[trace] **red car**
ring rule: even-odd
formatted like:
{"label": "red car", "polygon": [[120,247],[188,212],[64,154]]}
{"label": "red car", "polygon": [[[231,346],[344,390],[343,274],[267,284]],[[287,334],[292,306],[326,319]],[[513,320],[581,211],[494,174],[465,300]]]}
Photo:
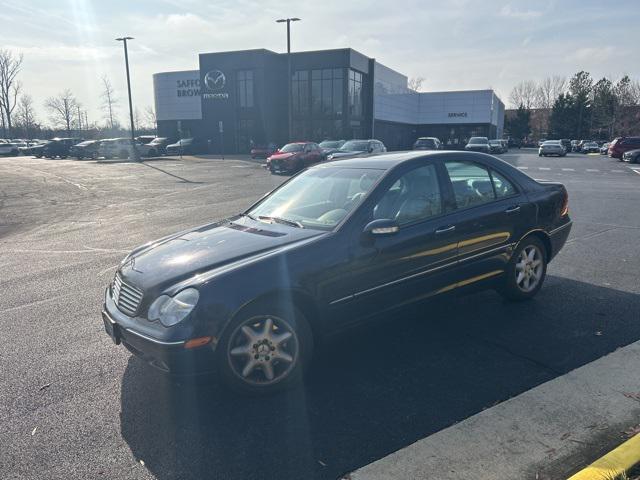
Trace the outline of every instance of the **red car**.
{"label": "red car", "polygon": [[273,173],[283,173],[292,174],[320,161],[324,159],[322,150],[319,145],[313,142],[295,142],[286,145],[267,158],[267,168]]}
{"label": "red car", "polygon": [[608,157],[622,159],[623,154],[628,151],[636,149],[640,149],[640,137],[619,137],[615,139],[609,144],[608,153]]}
{"label": "red car", "polygon": [[277,148],[274,146],[264,146],[255,146],[251,149],[250,154],[252,159],[261,158],[267,158],[277,151]]}

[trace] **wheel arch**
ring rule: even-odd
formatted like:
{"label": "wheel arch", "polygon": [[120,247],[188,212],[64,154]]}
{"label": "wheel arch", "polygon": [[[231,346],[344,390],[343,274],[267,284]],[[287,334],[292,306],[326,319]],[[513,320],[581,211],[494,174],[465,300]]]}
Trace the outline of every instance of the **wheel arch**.
{"label": "wheel arch", "polygon": [[541,229],[535,229],[525,234],[518,242],[514,248],[514,252],[518,247],[525,239],[530,237],[534,237],[539,239],[543,245],[545,249],[545,255],[547,263],[553,258],[553,250],[550,237],[547,232]]}

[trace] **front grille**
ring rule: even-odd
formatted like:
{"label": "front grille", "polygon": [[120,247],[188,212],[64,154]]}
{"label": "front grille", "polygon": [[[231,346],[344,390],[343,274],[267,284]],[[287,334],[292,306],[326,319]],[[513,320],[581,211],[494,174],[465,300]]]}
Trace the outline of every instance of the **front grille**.
{"label": "front grille", "polygon": [[112,285],[112,297],[118,308],[120,310],[124,313],[130,316],[135,316],[143,296],[143,292],[140,290],[128,284],[123,281],[119,272],[117,272]]}

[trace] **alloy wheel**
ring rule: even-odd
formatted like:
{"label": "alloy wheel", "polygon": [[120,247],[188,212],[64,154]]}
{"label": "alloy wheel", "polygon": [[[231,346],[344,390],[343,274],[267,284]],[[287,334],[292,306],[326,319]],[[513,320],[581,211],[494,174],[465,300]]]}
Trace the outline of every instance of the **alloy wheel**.
{"label": "alloy wheel", "polygon": [[543,274],[544,265],[543,264],[543,255],[539,248],[535,245],[529,245],[522,249],[515,267],[516,284],[521,291],[528,293],[534,290],[540,282]]}
{"label": "alloy wheel", "polygon": [[273,316],[261,316],[251,318],[237,326],[230,336],[227,352],[227,359],[232,371],[244,382],[254,386],[263,386],[278,383],[289,375],[298,362],[299,350],[298,338],[294,329],[283,319]]}

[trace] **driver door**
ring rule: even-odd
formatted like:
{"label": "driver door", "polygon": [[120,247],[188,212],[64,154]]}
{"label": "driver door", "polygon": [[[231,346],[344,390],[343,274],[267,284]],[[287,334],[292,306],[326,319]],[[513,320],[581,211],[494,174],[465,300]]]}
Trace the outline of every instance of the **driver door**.
{"label": "driver door", "polygon": [[[351,314],[346,318],[368,317],[419,299],[431,296],[455,282],[454,273],[457,250],[457,237],[448,220],[450,202],[445,198],[442,180],[444,174],[441,164],[428,161],[399,173],[379,188],[382,192],[374,202],[368,202],[369,206],[354,234],[351,265],[353,293],[348,310]],[[397,232],[384,235],[362,234],[365,224],[378,219],[388,219],[395,220],[399,228]]]}

